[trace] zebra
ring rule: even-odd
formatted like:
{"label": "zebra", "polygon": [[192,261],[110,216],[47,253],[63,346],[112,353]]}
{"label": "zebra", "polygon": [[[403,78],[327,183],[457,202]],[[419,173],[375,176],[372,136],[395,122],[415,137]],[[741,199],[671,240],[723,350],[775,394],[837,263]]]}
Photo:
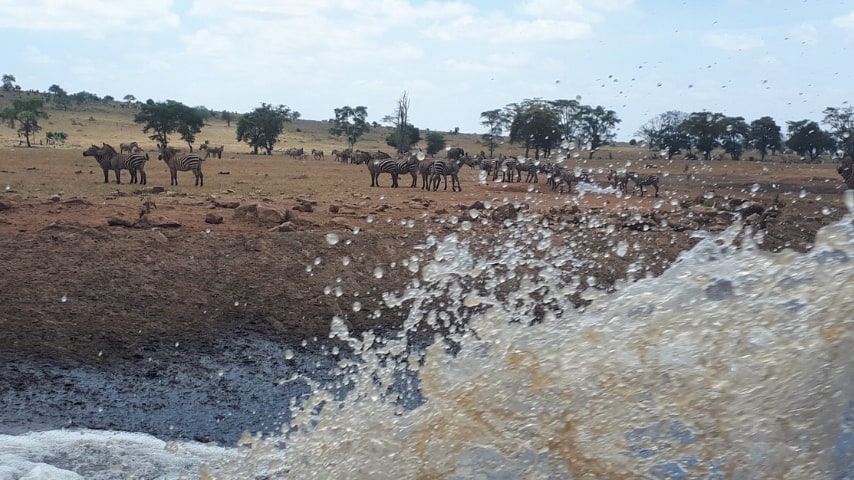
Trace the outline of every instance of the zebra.
{"label": "zebra", "polygon": [[502,159],[489,158],[491,159],[482,159],[480,163],[480,169],[486,173],[486,178],[488,181],[491,175],[492,182],[496,180],[500,169],[502,164]]}
{"label": "zebra", "polygon": [[398,188],[398,175],[408,173],[412,176],[412,181],[410,187],[413,188],[417,186],[418,164],[417,156],[411,155],[402,159],[382,158],[373,159],[368,162],[368,169],[371,176],[371,187],[378,186],[378,178],[381,173],[389,173],[392,177],[392,188]]}
{"label": "zebra", "polygon": [[149,158],[147,154],[139,153],[123,154],[118,152],[110,145],[103,143],[101,148],[93,144],[92,146],[83,152],[83,156],[93,156],[101,167],[104,173],[104,183],[109,183],[109,171],[114,170],[117,185],[121,183],[120,178],[120,170],[125,169],[129,170],[131,177],[130,183],[137,183],[137,171],[140,175],[139,184],[146,184],[147,180],[144,168],[146,162]]}
{"label": "zebra", "polygon": [[135,142],[125,143],[121,143],[120,146],[120,153],[133,153],[140,149],[139,148],[138,143],[134,141]]}
{"label": "zebra", "polygon": [[201,167],[203,160],[197,153],[184,153],[173,147],[162,146],[158,143],[158,149],[160,152],[158,159],[163,160],[166,164],[170,171],[170,185],[178,185],[177,178],[177,171],[192,171],[195,177],[195,186],[203,186],[203,175]]}
{"label": "zebra", "polygon": [[461,163],[459,159],[451,159],[448,158],[435,160],[430,167],[432,189],[436,191],[442,178],[444,178],[445,184],[444,190],[447,190],[447,176],[451,176],[452,191],[461,191],[461,186],[458,175]]}
{"label": "zebra", "polygon": [[285,155],[291,157],[295,159],[298,158],[302,158],[304,155],[304,150],[301,146],[300,148],[290,148],[285,151]]}
{"label": "zebra", "polygon": [[521,181],[521,173],[517,171],[518,159],[514,157],[508,157],[504,162],[500,169],[502,173],[502,182],[509,182],[509,183]]}
{"label": "zebra", "polygon": [[521,172],[525,172],[527,173],[525,181],[527,183],[538,183],[538,179],[539,163],[520,162],[516,164],[516,170],[519,175],[519,179],[521,180]]}
{"label": "zebra", "polygon": [[655,196],[658,197],[659,191],[659,179],[658,175],[641,175],[635,172],[630,172],[626,175],[635,183],[633,190],[639,188],[643,197],[644,193],[643,187],[651,185],[655,188]]}
{"label": "zebra", "polygon": [[621,174],[611,168],[607,178],[611,183],[614,188],[618,188],[622,193],[627,193],[627,186],[629,179],[629,174],[625,173]]}
{"label": "zebra", "polygon": [[837,171],[842,177],[846,184],[847,188],[854,189],[854,160],[850,157],[844,157],[837,167]]}
{"label": "zebra", "polygon": [[460,160],[466,155],[464,149],[457,147],[452,147],[447,150],[446,159],[451,160]]}
{"label": "zebra", "polygon": [[201,150],[206,150],[205,159],[212,157],[222,159],[222,154],[224,150],[224,146],[215,147],[208,144],[203,144],[198,148]]}
{"label": "zebra", "polygon": [[324,154],[323,150],[313,149],[312,150],[312,155],[315,160],[320,160],[324,159]]}

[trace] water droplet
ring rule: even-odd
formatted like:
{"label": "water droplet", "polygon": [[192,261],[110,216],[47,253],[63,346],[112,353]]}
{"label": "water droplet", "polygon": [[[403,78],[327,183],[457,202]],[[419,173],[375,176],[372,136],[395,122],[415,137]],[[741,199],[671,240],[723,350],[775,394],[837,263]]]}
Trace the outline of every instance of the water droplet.
{"label": "water droplet", "polygon": [[622,240],[618,242],[615,252],[619,257],[623,257],[627,253],[628,247],[628,243]]}
{"label": "water droplet", "polygon": [[68,299],[67,295],[63,295],[61,298],[61,302],[66,303]]}
{"label": "water droplet", "polygon": [[321,261],[322,261],[320,257],[316,257],[313,261],[313,263],[315,266],[320,265]]}
{"label": "water droplet", "polygon": [[373,223],[375,219],[372,215],[368,215],[366,218],[366,222],[369,223]]}
{"label": "water droplet", "polygon": [[361,230],[361,228],[357,226],[355,227],[353,227],[352,231],[354,234],[358,234]]}
{"label": "water droplet", "polygon": [[334,292],[336,297],[339,297],[343,295],[343,289],[341,286],[337,286],[336,288],[335,286]]}
{"label": "water droplet", "polygon": [[806,191],[802,189],[799,193],[799,198],[805,198],[807,194],[807,192]]}
{"label": "water droplet", "polygon": [[383,278],[384,274],[384,270],[380,267],[376,267],[373,271],[373,274],[375,278],[379,279]]}
{"label": "water droplet", "polygon": [[751,187],[750,191],[755,194],[756,193],[760,190],[760,185],[758,184],[753,184]]}
{"label": "water droplet", "polygon": [[352,308],[354,312],[359,312],[362,308],[362,304],[359,302],[357,301],[353,303]]}
{"label": "water droplet", "polygon": [[294,358],[294,353],[292,349],[286,349],[284,353],[284,357],[286,360],[290,360]]}
{"label": "water droplet", "polygon": [[342,263],[344,266],[348,266],[350,264],[351,260],[349,256],[346,256],[342,258]]}
{"label": "water droplet", "polygon": [[335,245],[338,243],[340,239],[338,235],[334,233],[327,233],[326,236],[326,241],[331,245]]}
{"label": "water droplet", "polygon": [[239,306],[239,301],[237,300],[235,300],[233,304],[235,307]]}
{"label": "water droplet", "polygon": [[178,342],[176,342],[174,346],[177,348],[178,346],[179,348],[180,343]]}
{"label": "water droplet", "polygon": [[470,221],[466,220],[461,223],[460,227],[463,231],[467,231],[471,230],[472,226],[472,224]]}

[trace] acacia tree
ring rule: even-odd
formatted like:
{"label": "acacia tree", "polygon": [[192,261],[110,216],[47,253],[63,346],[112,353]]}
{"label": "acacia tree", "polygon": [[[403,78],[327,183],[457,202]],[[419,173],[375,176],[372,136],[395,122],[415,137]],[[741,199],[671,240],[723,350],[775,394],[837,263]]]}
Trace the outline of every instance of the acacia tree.
{"label": "acacia tree", "polygon": [[494,158],[494,152],[496,145],[496,139],[500,138],[505,129],[509,127],[510,120],[505,111],[498,109],[483,112],[480,114],[481,124],[487,128],[488,132],[481,137],[487,142],[489,150],[490,158]]}
{"label": "acacia tree", "polygon": [[828,125],[833,129],[829,133],[836,142],[838,149],[842,151],[843,156],[850,156],[854,157],[854,107],[849,106],[842,108],[827,107],[823,112],[825,116],[822,123]]}
{"label": "acacia tree", "polygon": [[558,115],[549,104],[540,100],[525,100],[522,104],[512,106],[515,112],[510,127],[510,133],[509,138],[511,143],[522,143],[525,147],[525,156],[529,158],[530,150],[533,147],[535,159],[539,159],[541,150],[544,156],[548,156],[553,148],[560,144],[560,127]]}
{"label": "acacia tree", "polygon": [[770,116],[764,116],[751,122],[748,137],[748,145],[760,152],[760,159],[764,160],[768,152],[773,153],[781,149],[782,144],[781,129]]}
{"label": "acacia tree", "polygon": [[688,116],[687,113],[679,111],[668,111],[658,115],[644,124],[636,134],[647,142],[649,149],[655,148],[665,153],[668,160],[678,153],[684,148],[690,150],[691,146],[690,138],[686,132],[682,129],[682,124]]}
{"label": "acacia tree", "polygon": [[346,136],[349,149],[353,151],[355,144],[364,133],[368,132],[370,128],[366,121],[367,113],[367,107],[363,106],[358,106],[354,108],[347,106],[334,109],[335,118],[329,120],[334,126],[328,130],[332,135],[339,136]]}
{"label": "acacia tree", "polygon": [[66,91],[56,84],[52,84],[48,89],[48,91],[51,95],[50,99],[60,108],[67,110],[70,103],[70,99]]}
{"label": "acacia tree", "polygon": [[223,110],[221,113],[220,118],[225,121],[226,121],[228,127],[230,127],[230,123],[235,119],[235,115],[231,112]]}
{"label": "acacia tree", "polygon": [[612,110],[606,110],[603,106],[592,107],[584,105],[579,107],[578,118],[578,129],[581,135],[579,139],[584,141],[580,143],[589,146],[589,158],[591,158],[596,150],[603,145],[610,143],[615,138],[615,127],[621,121],[617,116],[616,112]]}
{"label": "acacia tree", "polygon": [[579,145],[583,143],[581,140],[582,133],[580,127],[579,115],[581,111],[581,103],[576,99],[569,100],[565,99],[558,99],[550,102],[558,115],[562,138],[568,142],[568,147],[573,144]]}
{"label": "acacia tree", "polygon": [[726,117],[721,113],[699,112],[694,112],[689,115],[682,124],[682,129],[690,136],[692,144],[702,153],[705,160],[711,160],[713,149],[720,146],[720,138],[726,127],[724,120]]}
{"label": "acacia tree", "polygon": [[282,105],[275,107],[270,104],[263,103],[252,112],[242,115],[237,123],[236,136],[238,141],[244,141],[252,147],[254,154],[258,154],[259,149],[263,148],[267,155],[272,155],[273,147],[278,141],[278,136],[283,132],[285,123],[291,121],[292,113],[289,107]]}
{"label": "acacia tree", "polygon": [[14,75],[10,74],[4,74],[2,77],[2,87],[4,91],[20,90],[20,87],[16,85],[16,79]]}
{"label": "acacia tree", "polygon": [[816,122],[808,120],[787,122],[788,128],[789,138],[786,142],[787,146],[803,157],[809,157],[811,163],[815,162],[821,154],[829,151],[834,148],[834,139],[826,132],[822,131]]}
{"label": "acacia tree", "polygon": [[727,154],[728,153],[733,161],[738,161],[746,146],[750,130],[749,126],[746,122],[743,117],[726,117],[721,120],[724,125],[723,131],[721,135],[721,144]]}
{"label": "acacia tree", "polygon": [[168,135],[176,132],[180,133],[183,140],[187,141],[192,152],[192,144],[195,139],[195,134],[201,131],[204,120],[195,109],[172,100],[157,103],[149,99],[141,108],[134,118],[134,123],[143,124],[143,133],[154,132],[148,137],[155,141],[164,149],[168,144]]}
{"label": "acacia tree", "polygon": [[44,102],[42,98],[38,97],[15,98],[11,107],[5,108],[0,114],[0,119],[6,123],[9,128],[17,128],[17,133],[24,136],[28,147],[32,147],[31,138],[42,129],[38,122],[39,119],[47,119],[48,115],[43,109]]}

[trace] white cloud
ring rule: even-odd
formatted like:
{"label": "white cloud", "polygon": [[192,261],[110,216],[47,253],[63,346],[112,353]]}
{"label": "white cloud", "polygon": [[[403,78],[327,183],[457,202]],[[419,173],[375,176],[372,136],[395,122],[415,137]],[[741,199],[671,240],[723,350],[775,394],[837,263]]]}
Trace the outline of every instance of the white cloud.
{"label": "white cloud", "polygon": [[840,28],[849,29],[854,29],[854,11],[848,12],[850,13],[833,18],[832,23],[836,26]]}
{"label": "white cloud", "polygon": [[818,40],[819,35],[816,27],[811,24],[802,24],[791,29],[789,35],[793,39],[804,44],[815,44]]}
{"label": "white cloud", "polygon": [[758,36],[747,34],[719,33],[715,34],[707,34],[702,37],[702,44],[708,46],[728,50],[747,50],[760,48],[764,46],[764,41]]}
{"label": "white cloud", "polygon": [[53,64],[57,63],[57,60],[52,56],[48,54],[43,52],[37,47],[31,45],[24,48],[24,57],[29,63],[46,65]]}
{"label": "white cloud", "polygon": [[69,0],[47,0],[23,2],[11,0],[0,0],[0,29],[20,29],[44,31],[66,31],[79,32],[91,38],[103,38],[105,34],[132,29],[138,31],[153,31],[177,27],[180,23],[180,18],[170,10],[172,0],[148,0],[144,2],[117,2],[106,0],[73,1]]}

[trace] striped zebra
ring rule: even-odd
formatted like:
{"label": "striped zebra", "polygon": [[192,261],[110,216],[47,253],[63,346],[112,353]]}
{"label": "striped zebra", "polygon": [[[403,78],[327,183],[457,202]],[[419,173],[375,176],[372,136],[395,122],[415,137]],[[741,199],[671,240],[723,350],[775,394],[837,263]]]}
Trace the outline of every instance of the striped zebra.
{"label": "striped zebra", "polygon": [[184,153],[173,147],[162,146],[158,143],[158,148],[160,152],[158,159],[163,160],[166,164],[170,171],[170,185],[178,185],[177,176],[177,171],[192,171],[195,177],[195,186],[203,186],[203,179],[202,166],[203,160],[197,153]]}
{"label": "striped zebra", "polygon": [[609,173],[607,178],[614,188],[618,188],[622,193],[627,193],[627,187],[629,179],[629,174],[624,173],[622,174],[612,169],[611,169]]}
{"label": "striped zebra", "polygon": [[491,159],[482,159],[480,163],[480,169],[486,173],[486,179],[494,181],[497,179],[498,173],[501,167],[502,161],[501,159],[489,158]]}
{"label": "striped zebra", "polygon": [[502,182],[510,183],[514,182],[521,182],[521,173],[517,169],[517,165],[520,163],[516,157],[507,157],[503,164],[500,168],[502,175]]}
{"label": "striped zebra", "polygon": [[461,191],[461,185],[459,180],[460,160],[446,158],[433,161],[430,169],[432,189],[434,191],[438,190],[439,183],[443,178],[445,183],[444,190],[447,190],[447,177],[451,176],[452,191]]}
{"label": "striped zebra", "polygon": [[844,157],[840,163],[837,167],[837,172],[841,175],[843,179],[846,184],[847,188],[854,189],[854,160],[850,157]]}
{"label": "striped zebra", "polygon": [[134,153],[126,154],[117,152],[112,146],[105,143],[100,147],[93,145],[83,152],[83,157],[93,156],[101,167],[105,178],[104,183],[109,183],[109,171],[113,169],[116,179],[116,183],[120,185],[120,170],[125,169],[130,172],[131,179],[130,183],[137,183],[137,173],[140,173],[139,184],[147,184],[147,179],[146,174],[144,169],[146,161],[149,159],[148,155],[143,153]]}
{"label": "striped zebra", "polygon": [[412,176],[411,188],[417,187],[418,165],[417,156],[411,155],[401,159],[383,158],[379,158],[368,161],[368,169],[371,176],[371,186],[379,187],[378,178],[381,173],[389,173],[392,177],[392,188],[398,188],[398,175],[408,173]]}
{"label": "striped zebra", "polygon": [[131,142],[129,143],[120,143],[120,153],[133,153],[140,149],[137,142]]}
{"label": "striped zebra", "polygon": [[199,146],[199,150],[206,150],[205,159],[212,157],[222,159],[222,154],[224,150],[224,146],[215,147],[208,144],[203,144]]}
{"label": "striped zebra", "polygon": [[658,175],[641,175],[635,172],[630,172],[627,174],[634,183],[634,187],[633,190],[639,188],[643,197],[644,193],[643,186],[653,186],[655,190],[655,196],[658,197],[659,191],[659,179]]}
{"label": "striped zebra", "polygon": [[538,183],[538,178],[539,166],[538,162],[518,162],[516,165],[516,170],[519,176],[521,182],[521,172],[526,172],[526,176],[525,183]]}
{"label": "striped zebra", "polygon": [[313,149],[312,150],[312,155],[315,160],[320,160],[324,159],[324,154],[323,150]]}

